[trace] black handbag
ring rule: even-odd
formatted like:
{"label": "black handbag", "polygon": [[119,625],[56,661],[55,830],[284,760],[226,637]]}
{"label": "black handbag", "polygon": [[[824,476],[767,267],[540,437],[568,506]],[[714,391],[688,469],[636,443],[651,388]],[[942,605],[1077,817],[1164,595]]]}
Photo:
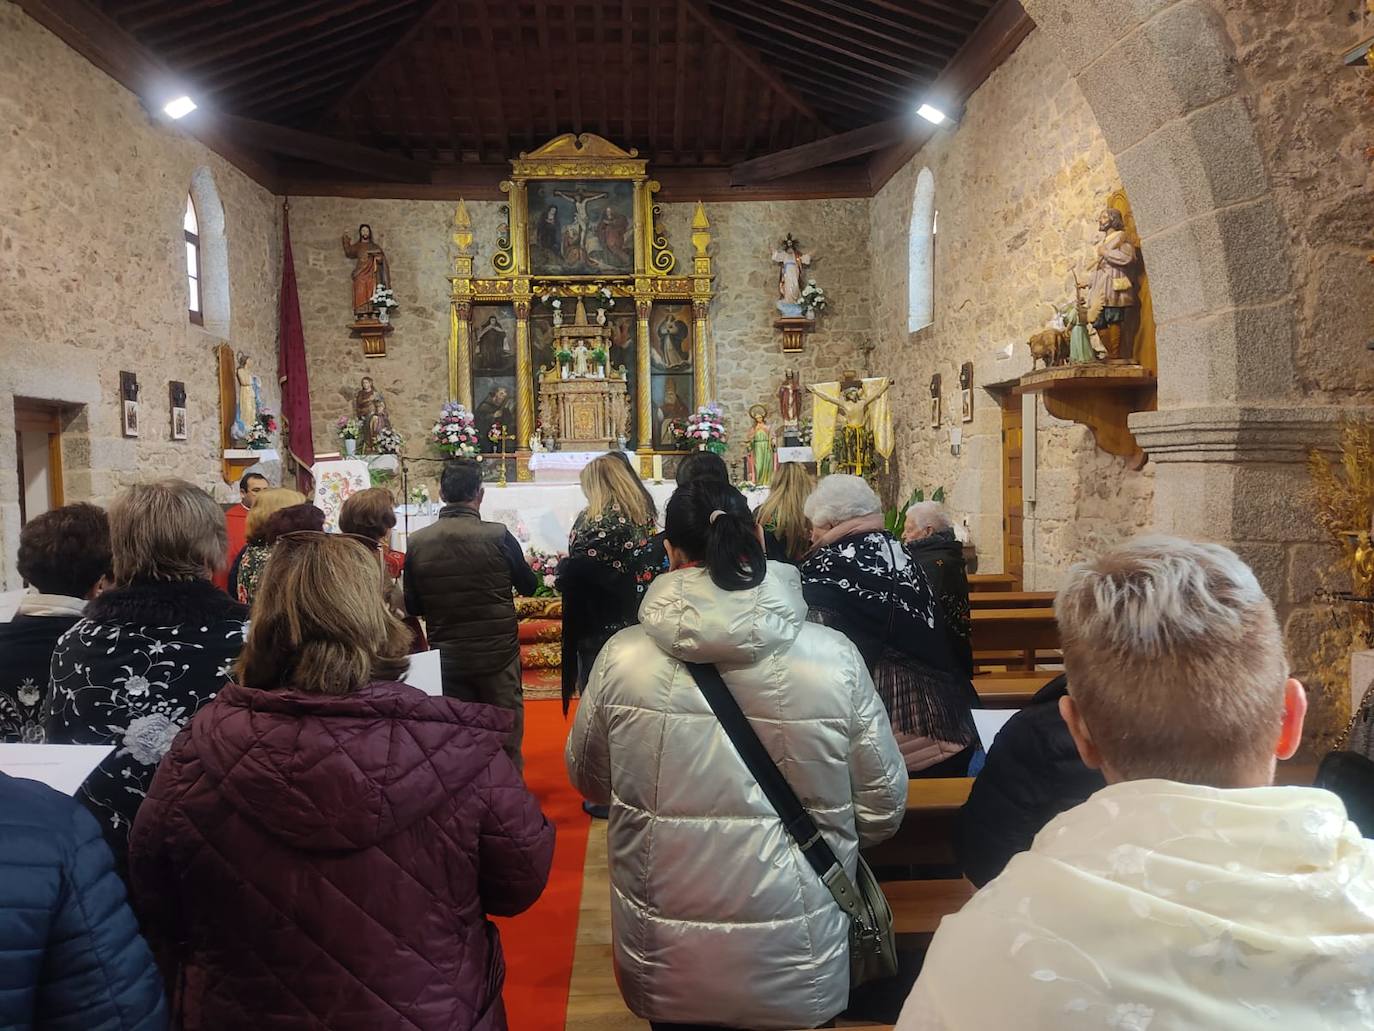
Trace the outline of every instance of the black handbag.
{"label": "black handbag", "polygon": [[805,858],[850,920],[850,988],[897,974],[898,966],[892,911],[873,872],[860,854],[857,859],[856,879],[851,880],[814,821],[767,752],[713,664],[686,663],[687,668],[732,743]]}
{"label": "black handbag", "polygon": [[1355,751],[1333,751],[1323,758],[1317,770],[1314,786],[1328,790],[1339,796],[1345,805],[1348,817],[1359,829],[1364,838],[1374,837],[1374,761]]}

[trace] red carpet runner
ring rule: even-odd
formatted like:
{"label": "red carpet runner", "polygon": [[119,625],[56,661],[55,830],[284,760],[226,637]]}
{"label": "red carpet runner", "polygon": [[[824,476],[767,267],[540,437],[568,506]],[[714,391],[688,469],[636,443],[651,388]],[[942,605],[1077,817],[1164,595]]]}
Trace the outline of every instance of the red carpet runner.
{"label": "red carpet runner", "polygon": [[556,849],[548,885],[540,900],[527,912],[513,919],[498,919],[507,968],[504,996],[510,1031],[563,1031],[577,929],[589,817],[581,810],[581,798],[568,781],[562,754],[573,710],[565,721],[558,700],[527,701],[523,751],[526,783],[538,799],[543,812],[557,827]]}

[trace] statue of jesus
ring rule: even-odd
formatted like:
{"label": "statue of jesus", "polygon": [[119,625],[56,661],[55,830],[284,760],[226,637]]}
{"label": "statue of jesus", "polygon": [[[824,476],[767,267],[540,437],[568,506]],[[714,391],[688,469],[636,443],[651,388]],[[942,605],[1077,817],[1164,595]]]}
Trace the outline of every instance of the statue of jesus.
{"label": "statue of jesus", "polygon": [[869,408],[888,391],[893,381],[889,379],[872,395],[866,397],[862,382],[850,379],[844,383],[838,398],[812,385],[807,386],[808,391],[820,399],[836,406],[838,410],[836,422],[839,440],[835,456],[836,471],[865,477],[875,470],[875,428],[869,425]]}
{"label": "statue of jesus", "polygon": [[573,364],[573,376],[579,378],[584,378],[591,375],[590,362],[591,351],[581,339],[572,350]]}
{"label": "statue of jesus", "polygon": [[374,238],[369,224],[361,224],[358,229],[359,239],[355,244],[347,233],[342,236],[343,250],[346,256],[355,259],[355,266],[352,274],[353,286],[353,309],[355,317],[371,314],[373,310],[372,297],[377,285],[389,286],[389,273],[384,252]]}

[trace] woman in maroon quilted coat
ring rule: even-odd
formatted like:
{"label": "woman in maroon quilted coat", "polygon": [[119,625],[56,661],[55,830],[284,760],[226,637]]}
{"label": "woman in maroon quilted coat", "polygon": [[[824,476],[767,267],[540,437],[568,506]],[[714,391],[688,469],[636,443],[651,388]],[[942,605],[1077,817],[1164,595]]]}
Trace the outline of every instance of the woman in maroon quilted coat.
{"label": "woman in maroon quilted coat", "polygon": [[486,916],[519,914],[539,897],[549,873],[555,834],[501,746],[512,721],[507,710],[426,695],[400,682],[409,635],[382,602],[375,554],[349,537],[306,532],[284,536],[273,551],[264,580],[274,588],[259,595],[238,676],[173,742],[132,829],[130,864],[136,906],[165,976],[177,1026],[190,1031],[498,1031],[507,1027],[500,993],[505,972],[497,932]]}

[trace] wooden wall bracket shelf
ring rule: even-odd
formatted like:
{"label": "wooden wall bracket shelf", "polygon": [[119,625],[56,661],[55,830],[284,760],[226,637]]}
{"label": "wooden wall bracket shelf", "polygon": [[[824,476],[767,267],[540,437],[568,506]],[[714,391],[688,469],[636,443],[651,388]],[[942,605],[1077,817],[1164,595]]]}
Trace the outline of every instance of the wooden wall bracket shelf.
{"label": "wooden wall bracket shelf", "polygon": [[815,320],[804,316],[790,317],[785,316],[775,319],[774,326],[783,333],[782,353],[802,353],[805,334],[815,329]]}
{"label": "wooden wall bracket shelf", "polygon": [[1109,453],[1125,458],[1132,469],[1140,469],[1147,459],[1128,427],[1127,419],[1131,412],[1156,410],[1156,374],[1150,369],[1136,364],[1085,363],[1051,368],[1025,374],[1013,391],[1017,394],[1040,393],[1047,411],[1054,417],[1088,426],[1098,447]]}
{"label": "wooden wall bracket shelf", "polygon": [[386,357],[386,336],[394,330],[394,326],[390,323],[384,323],[374,318],[360,318],[349,325],[350,330],[362,338],[365,357]]}

